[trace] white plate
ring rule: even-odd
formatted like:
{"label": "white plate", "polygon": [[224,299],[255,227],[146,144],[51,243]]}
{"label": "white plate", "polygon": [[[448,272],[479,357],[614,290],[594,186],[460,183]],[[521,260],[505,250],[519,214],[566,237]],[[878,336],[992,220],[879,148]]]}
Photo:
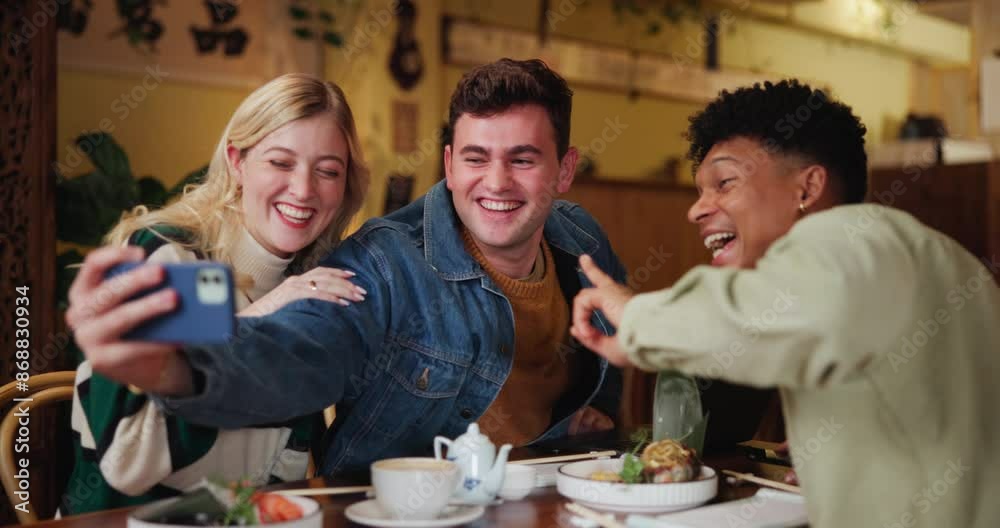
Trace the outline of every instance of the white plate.
{"label": "white plate", "polygon": [[702,467],[700,479],[694,481],[673,483],[641,484],[629,484],[597,481],[587,478],[593,473],[599,471],[620,472],[624,460],[620,459],[590,460],[567,464],[560,468],[557,477],[557,489],[560,494],[584,505],[597,509],[621,512],[656,513],[680,510],[698,506],[712,499],[717,493],[717,477],[714,470],[706,466]]}
{"label": "white plate", "polygon": [[426,520],[400,520],[391,518],[382,511],[375,500],[371,499],[352,504],[345,511],[346,517],[351,521],[368,526],[390,528],[442,528],[456,526],[474,521],[482,516],[485,511],[485,507],[468,505],[460,506],[447,506],[438,518]]}
{"label": "white plate", "polygon": [[[310,498],[291,496],[283,496],[288,500],[299,506],[303,512],[303,517],[295,520],[269,524],[265,526],[279,528],[322,528],[322,513],[317,502]],[[190,525],[180,525],[150,522],[141,520],[135,517],[142,517],[144,513],[178,500],[180,497],[174,497],[148,504],[134,511],[127,519],[127,528],[190,528]]]}

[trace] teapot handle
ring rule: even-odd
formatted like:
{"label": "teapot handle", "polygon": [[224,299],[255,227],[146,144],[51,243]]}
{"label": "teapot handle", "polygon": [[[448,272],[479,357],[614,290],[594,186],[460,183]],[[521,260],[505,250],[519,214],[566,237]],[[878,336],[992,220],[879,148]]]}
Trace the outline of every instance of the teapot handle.
{"label": "teapot handle", "polygon": [[450,451],[452,449],[453,443],[450,439],[442,436],[436,436],[434,440],[434,449],[435,459],[441,460],[446,459],[442,456],[441,449],[442,445],[446,445]]}

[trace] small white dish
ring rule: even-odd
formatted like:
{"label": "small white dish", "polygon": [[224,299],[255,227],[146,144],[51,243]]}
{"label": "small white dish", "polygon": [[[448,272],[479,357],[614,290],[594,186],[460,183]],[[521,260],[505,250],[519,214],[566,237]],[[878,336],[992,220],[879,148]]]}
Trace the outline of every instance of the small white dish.
{"label": "small white dish", "polygon": [[516,464],[507,464],[505,470],[505,476],[503,485],[498,494],[501,499],[514,501],[523,499],[535,488],[537,471],[536,468],[530,465]]}
{"label": "small white dish", "polygon": [[715,470],[706,466],[702,466],[700,479],[688,482],[641,484],[631,484],[597,481],[588,478],[593,473],[599,471],[619,472],[622,468],[623,460],[619,459],[591,460],[567,464],[559,469],[557,477],[557,490],[562,495],[591,508],[608,511],[639,513],[658,513],[681,510],[695,507],[710,501],[717,493],[718,480]]}
{"label": "small white dish", "polygon": [[346,517],[353,522],[369,526],[381,528],[443,528],[456,526],[474,521],[482,516],[485,512],[485,507],[468,505],[446,507],[436,519],[422,520],[395,519],[388,516],[378,505],[374,498],[353,504],[345,510]]}

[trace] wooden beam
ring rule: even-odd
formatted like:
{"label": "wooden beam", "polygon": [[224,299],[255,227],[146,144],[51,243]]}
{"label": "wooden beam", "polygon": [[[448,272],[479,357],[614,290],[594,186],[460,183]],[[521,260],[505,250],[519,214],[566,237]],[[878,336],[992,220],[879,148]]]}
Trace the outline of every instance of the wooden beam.
{"label": "wooden beam", "polygon": [[[573,84],[603,90],[703,104],[714,100],[721,90],[751,85],[756,82],[783,79],[784,75],[760,73],[734,69],[710,70],[670,55],[634,51],[621,47],[596,44],[564,37],[550,37],[542,44],[534,33],[522,30],[482,24],[471,20],[451,19],[444,27],[444,63],[467,67],[487,63],[505,56],[522,59],[538,57],[542,59]],[[823,83],[811,83],[820,88]]]}

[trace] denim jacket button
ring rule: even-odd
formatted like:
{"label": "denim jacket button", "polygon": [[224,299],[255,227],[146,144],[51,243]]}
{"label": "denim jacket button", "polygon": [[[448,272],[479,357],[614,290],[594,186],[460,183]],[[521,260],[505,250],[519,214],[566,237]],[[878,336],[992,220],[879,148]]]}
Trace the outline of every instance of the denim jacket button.
{"label": "denim jacket button", "polygon": [[460,415],[463,419],[469,419],[473,417],[473,412],[470,408],[466,408],[461,410]]}

